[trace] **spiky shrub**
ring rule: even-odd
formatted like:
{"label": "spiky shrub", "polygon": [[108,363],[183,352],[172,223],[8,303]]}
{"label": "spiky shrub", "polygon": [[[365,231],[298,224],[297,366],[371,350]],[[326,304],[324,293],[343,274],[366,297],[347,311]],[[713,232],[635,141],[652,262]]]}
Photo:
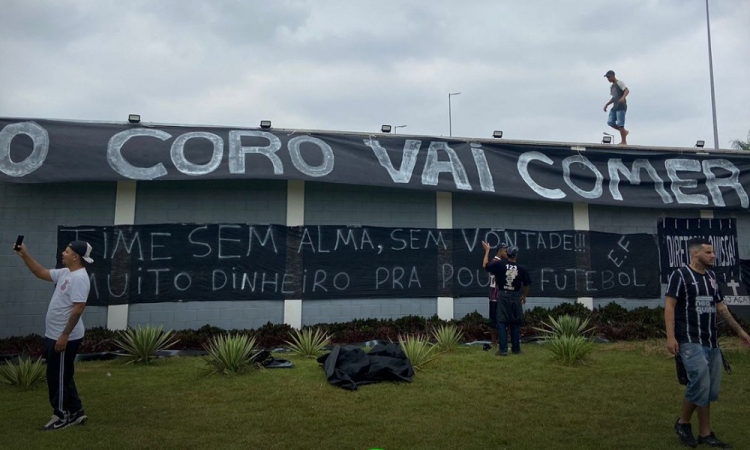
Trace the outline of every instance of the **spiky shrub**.
{"label": "spiky shrub", "polygon": [[555,360],[567,365],[572,365],[587,360],[594,347],[594,343],[583,336],[556,336],[546,341],[544,345],[552,353]]}
{"label": "spiky shrub", "polygon": [[563,315],[555,319],[551,316],[548,316],[549,322],[542,322],[542,327],[533,328],[549,338],[586,336],[592,332],[595,327],[587,328],[589,323],[589,318],[583,319],[569,315]]}
{"label": "spiky shrub", "polygon": [[19,358],[18,365],[14,365],[8,360],[6,364],[0,365],[0,379],[5,383],[22,388],[29,388],[45,378],[45,367],[40,357],[34,361],[30,358]]}
{"label": "spiky shrub", "polygon": [[218,374],[222,375],[239,374],[256,365],[251,359],[255,352],[256,338],[240,334],[230,335],[220,335],[212,337],[207,345],[203,345],[208,355],[204,358],[208,365],[206,370],[207,374]]}
{"label": "spiky shrub", "polygon": [[427,337],[423,335],[399,335],[399,343],[401,348],[411,363],[413,368],[416,370],[422,370],[429,363],[435,360],[437,356],[437,347],[428,341]]}
{"label": "spiky shrub", "polygon": [[460,347],[463,336],[463,331],[454,325],[440,325],[440,326],[432,330],[432,335],[436,343],[436,347],[441,351],[452,351]]}
{"label": "spiky shrub", "polygon": [[300,331],[295,329],[289,332],[290,340],[284,342],[288,345],[292,352],[298,355],[312,358],[316,357],[322,352],[323,348],[329,345],[331,341],[329,336],[320,328],[307,328]]}
{"label": "spiky shrub", "polygon": [[115,340],[115,344],[126,353],[129,359],[128,364],[133,363],[149,363],[157,357],[157,352],[165,350],[179,342],[173,338],[173,331],[164,332],[161,326],[157,327],[152,325],[148,325],[143,327],[130,328],[119,333],[119,336]]}

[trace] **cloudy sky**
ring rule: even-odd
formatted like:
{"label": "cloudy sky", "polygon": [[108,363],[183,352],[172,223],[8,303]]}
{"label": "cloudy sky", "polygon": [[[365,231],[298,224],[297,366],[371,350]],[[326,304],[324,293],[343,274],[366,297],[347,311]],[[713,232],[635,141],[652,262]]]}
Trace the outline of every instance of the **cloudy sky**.
{"label": "cloudy sky", "polygon": [[[462,92],[452,98],[453,136],[488,137],[498,128],[510,139],[597,143],[608,129],[602,107],[609,98],[609,84],[602,75],[610,68],[630,87],[628,122],[630,144],[692,147],[698,138],[713,143],[705,0],[603,0],[447,1],[295,1],[185,0],[163,1],[58,1],[0,0],[0,116],[121,121],[130,113],[140,113],[146,122],[256,127],[261,119],[271,119],[275,127],[351,131],[378,131],[381,124],[409,125],[398,133],[448,136],[448,92]],[[731,139],[746,139],[750,128],[750,26],[750,0],[710,0],[712,38],[720,147],[729,148]]]}

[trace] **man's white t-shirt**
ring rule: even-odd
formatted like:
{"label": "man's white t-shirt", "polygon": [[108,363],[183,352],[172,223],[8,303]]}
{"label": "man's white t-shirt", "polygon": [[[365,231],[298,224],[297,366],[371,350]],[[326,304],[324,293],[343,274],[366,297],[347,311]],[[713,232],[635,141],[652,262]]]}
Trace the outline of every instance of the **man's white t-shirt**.
{"label": "man's white t-shirt", "polygon": [[[62,334],[68,322],[74,303],[86,303],[90,288],[90,280],[86,269],[81,269],[71,272],[67,268],[50,270],[50,275],[56,286],[47,311],[45,336],[56,341]],[[85,330],[82,318],[78,322],[69,336],[69,340],[75,340],[83,338]]]}

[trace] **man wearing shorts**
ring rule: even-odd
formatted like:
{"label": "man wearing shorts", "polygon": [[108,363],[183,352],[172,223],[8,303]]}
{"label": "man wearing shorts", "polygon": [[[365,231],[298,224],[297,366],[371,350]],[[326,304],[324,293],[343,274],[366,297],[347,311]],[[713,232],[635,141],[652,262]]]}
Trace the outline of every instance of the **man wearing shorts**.
{"label": "man wearing shorts", "polygon": [[[719,314],[739,336],[745,345],[750,345],[750,337],[733,318],[723,300],[716,275],[710,268],[714,265],[715,257],[711,243],[702,237],[688,240],[688,247],[691,257],[690,265],[677,269],[670,275],[666,292],[665,319],[668,351],[682,360],[686,370],[688,381],[682,404],[681,415],[675,423],[674,428],[682,444],[691,447],[703,444],[719,448],[731,448],[714,436],[710,424],[710,403],[717,401],[721,379],[722,357],[717,341],[716,319]],[[697,409],[699,430],[697,442],[692,433],[691,418]]]}
{"label": "man wearing shorts", "polygon": [[615,76],[615,72],[610,70],[604,75],[611,84],[611,98],[604,106],[604,112],[606,112],[609,105],[614,105],[609,113],[607,124],[611,127],[615,129],[620,133],[621,139],[620,145],[627,145],[627,136],[630,132],[625,129],[625,117],[627,110],[627,105],[626,98],[629,94],[629,90],[622,80],[618,80]]}
{"label": "man wearing shorts", "polygon": [[[489,308],[490,330],[493,348],[498,342],[497,315],[497,300],[498,290],[496,278],[493,274],[489,274]],[[507,250],[508,246],[505,242],[500,244],[496,255],[490,262],[489,257],[490,247],[487,242],[483,241],[482,242],[485,252],[483,260],[483,269],[487,267],[488,263],[502,260],[507,258]]]}
{"label": "man wearing shorts", "polygon": [[45,430],[58,430],[66,427],[85,423],[88,418],[83,410],[74,379],[74,362],[85,331],[81,316],[85,308],[90,289],[90,281],[84,263],[93,263],[91,256],[92,246],[84,241],[74,241],[69,244],[62,253],[62,269],[46,269],[30,256],[24,244],[14,250],[22,259],[31,272],[38,278],[55,283],[55,289],[49,305],[46,317],[45,342],[46,376],[48,386],[49,400],[54,413],[48,423],[44,426]]}

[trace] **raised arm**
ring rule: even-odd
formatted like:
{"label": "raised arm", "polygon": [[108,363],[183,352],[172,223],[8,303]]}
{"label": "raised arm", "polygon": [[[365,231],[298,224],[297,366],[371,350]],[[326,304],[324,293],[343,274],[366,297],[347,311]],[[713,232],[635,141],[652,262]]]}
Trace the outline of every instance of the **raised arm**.
{"label": "raised arm", "polygon": [[491,248],[487,242],[483,241],[482,240],[482,245],[484,249],[485,253],[484,254],[482,266],[485,269],[489,261],[489,253],[491,249]]}
{"label": "raised arm", "polygon": [[25,244],[21,244],[20,248],[16,250],[14,246],[14,252],[21,258],[32,273],[37,277],[43,280],[52,281],[51,275],[49,270],[45,268],[35,261],[27,251]]}

